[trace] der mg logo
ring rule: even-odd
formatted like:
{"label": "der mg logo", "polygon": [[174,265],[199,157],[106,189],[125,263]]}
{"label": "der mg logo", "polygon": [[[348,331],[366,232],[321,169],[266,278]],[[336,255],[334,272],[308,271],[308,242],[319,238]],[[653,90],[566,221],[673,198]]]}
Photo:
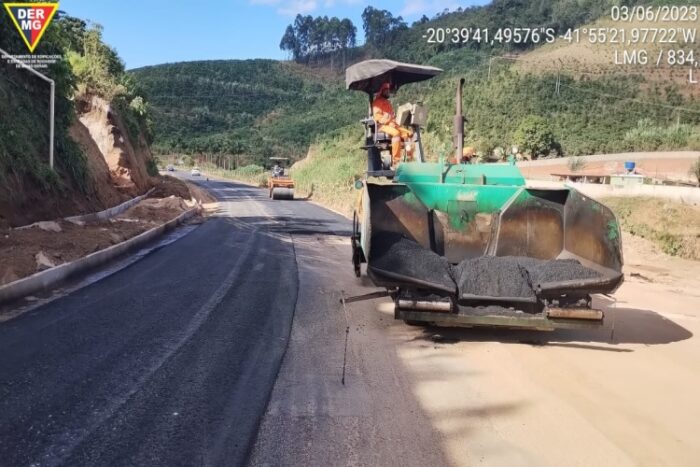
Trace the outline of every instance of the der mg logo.
{"label": "der mg logo", "polygon": [[43,35],[58,9],[58,3],[4,3],[5,7],[30,52],[33,53]]}

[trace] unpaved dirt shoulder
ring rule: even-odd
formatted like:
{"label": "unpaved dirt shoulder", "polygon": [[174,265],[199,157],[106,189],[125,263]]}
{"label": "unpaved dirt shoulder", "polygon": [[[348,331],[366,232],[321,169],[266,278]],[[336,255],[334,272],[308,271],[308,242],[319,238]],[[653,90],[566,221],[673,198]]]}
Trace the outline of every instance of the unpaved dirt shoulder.
{"label": "unpaved dirt shoulder", "polygon": [[700,377],[697,364],[700,354],[700,262],[678,259],[661,253],[649,242],[625,233],[624,238],[627,280],[612,298],[596,297],[593,304],[606,310],[606,323],[602,329],[546,332],[478,329],[412,328],[397,323],[389,330],[403,366],[414,379],[413,391],[434,427],[444,435],[443,448],[452,465],[697,465],[700,461],[700,449],[695,435],[700,429],[700,408],[695,399]]}
{"label": "unpaved dirt shoulder", "polygon": [[348,361],[348,385],[341,385],[344,318],[336,297],[340,288],[350,295],[377,290],[369,283],[351,277],[348,244],[329,247],[316,238],[311,249],[296,241],[300,267],[300,295],[290,345],[252,456],[252,465],[330,465],[341,461],[358,465],[695,465],[700,463],[700,448],[695,439],[700,427],[700,412],[695,388],[700,387],[700,338],[700,263],[665,255],[649,241],[624,233],[626,281],[613,298],[595,297],[594,305],[606,310],[606,326],[593,330],[562,330],[550,332],[479,329],[415,328],[394,320],[392,303],[387,299],[348,305],[351,328]]}
{"label": "unpaved dirt shoulder", "polygon": [[[212,208],[213,197],[204,190],[176,179],[163,177],[156,186],[149,198],[143,200],[120,215],[108,220],[91,223],[75,223],[62,220],[44,222],[37,224],[30,228],[8,229],[0,231],[0,256],[3,260],[0,266],[0,285],[4,285],[33,274],[80,258],[123,242],[142,233],[171,221],[186,211],[202,205]],[[211,210],[202,210],[204,215]]]}

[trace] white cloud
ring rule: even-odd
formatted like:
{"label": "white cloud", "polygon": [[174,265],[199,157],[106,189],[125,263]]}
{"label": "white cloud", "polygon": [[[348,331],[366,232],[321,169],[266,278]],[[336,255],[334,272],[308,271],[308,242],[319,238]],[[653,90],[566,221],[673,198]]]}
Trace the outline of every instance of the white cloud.
{"label": "white cloud", "polygon": [[360,4],[364,0],[325,0],[324,3],[324,7],[329,8],[330,8],[338,4],[352,5],[356,5]]}
{"label": "white cloud", "polygon": [[[298,14],[303,14],[310,13],[316,10],[318,6],[317,0],[293,0],[285,2],[285,6],[278,8],[277,11],[279,14],[287,16],[295,16]],[[269,0],[262,0],[267,1]]]}
{"label": "white cloud", "polygon": [[314,12],[320,8],[325,9],[329,9],[341,3],[350,5],[359,4],[362,0],[324,0],[320,1],[316,0],[249,0],[250,4],[272,7],[277,7],[276,10],[278,14],[286,16],[295,16],[298,14],[306,14]]}
{"label": "white cloud", "polygon": [[432,1],[424,0],[406,0],[400,14],[407,17],[425,15],[431,16],[442,11],[447,8],[451,11],[455,10],[460,6],[460,2],[453,0],[436,0]]}

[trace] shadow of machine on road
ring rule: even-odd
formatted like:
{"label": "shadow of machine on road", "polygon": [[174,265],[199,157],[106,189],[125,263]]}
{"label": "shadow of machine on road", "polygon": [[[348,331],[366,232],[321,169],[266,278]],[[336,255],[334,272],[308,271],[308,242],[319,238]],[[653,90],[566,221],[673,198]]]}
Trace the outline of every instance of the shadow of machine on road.
{"label": "shadow of machine on road", "polygon": [[625,344],[663,345],[686,340],[692,338],[694,334],[682,326],[654,311],[613,306],[615,302],[602,298],[609,303],[600,306],[606,317],[600,328],[580,329],[557,329],[550,332],[501,328],[450,328],[427,326],[418,338],[445,344],[457,343],[462,341],[493,342],[534,345],[539,346],[554,346],[593,350],[599,350],[615,352],[633,352],[630,348],[618,347]]}
{"label": "shadow of machine on road", "polygon": [[266,217],[260,216],[253,216],[249,217],[242,217],[236,220],[239,224],[244,224],[249,227],[258,229],[264,232],[303,235],[325,235],[343,237],[347,238],[351,235],[350,226],[341,226],[334,220],[324,220],[316,218],[311,218],[287,216]]}

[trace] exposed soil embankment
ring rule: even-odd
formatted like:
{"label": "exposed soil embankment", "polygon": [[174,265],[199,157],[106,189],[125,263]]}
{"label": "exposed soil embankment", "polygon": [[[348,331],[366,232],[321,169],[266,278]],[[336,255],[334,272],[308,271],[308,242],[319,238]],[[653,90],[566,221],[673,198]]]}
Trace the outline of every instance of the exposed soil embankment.
{"label": "exposed soil embankment", "polygon": [[153,185],[147,170],[147,163],[152,157],[150,150],[142,135],[130,135],[121,117],[107,101],[98,97],[93,97],[88,101],[78,103],[80,123],[87,129],[92,140],[99,150],[105,162],[113,184],[119,191],[133,196],[143,193]]}
{"label": "exposed soil embankment", "polygon": [[[139,134],[132,143],[122,117],[104,100],[94,96],[90,101],[76,103],[78,118],[69,129],[69,135],[79,146],[86,158],[87,173],[83,190],[63,178],[58,189],[47,192],[31,177],[7,176],[0,190],[0,228],[26,225],[39,221],[98,211],[115,206],[132,197],[143,194],[157,182],[149,176],[147,168],[152,156],[143,135]],[[62,149],[57,146],[56,159],[60,158]],[[66,174],[59,173],[59,178]]]}
{"label": "exposed soil embankment", "polygon": [[117,205],[125,201],[129,198],[128,194],[118,190],[113,180],[108,166],[102,153],[85,125],[79,121],[75,121],[70,129],[70,136],[80,147],[83,151],[87,159],[88,175],[88,189],[96,198],[99,203],[99,206],[105,208]]}

